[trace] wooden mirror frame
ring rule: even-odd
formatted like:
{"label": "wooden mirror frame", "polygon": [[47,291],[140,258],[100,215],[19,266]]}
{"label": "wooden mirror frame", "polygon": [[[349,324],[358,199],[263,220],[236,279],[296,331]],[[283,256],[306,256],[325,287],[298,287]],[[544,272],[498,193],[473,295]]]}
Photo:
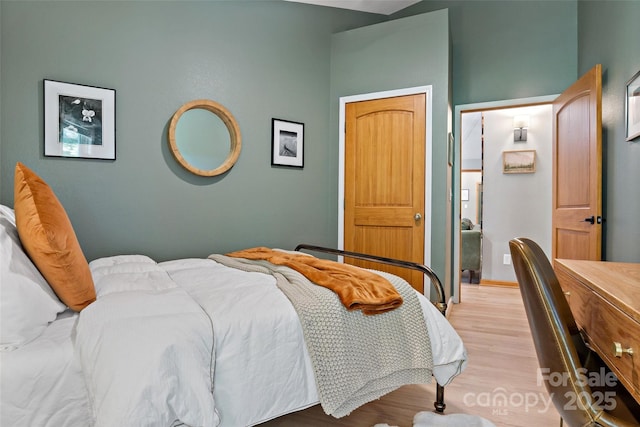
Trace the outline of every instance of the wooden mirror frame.
{"label": "wooden mirror frame", "polygon": [[[235,163],[240,155],[241,147],[241,136],[238,124],[232,114],[224,107],[220,104],[210,100],[202,99],[185,103],[173,116],[170,122],[168,136],[171,151],[176,160],[186,169],[194,174],[201,176],[217,176],[229,170]],[[230,145],[229,154],[221,165],[211,170],[206,170],[195,167],[186,160],[181,154],[176,141],[176,128],[179,120],[184,113],[193,109],[204,109],[209,111],[219,117],[225,125],[230,135]]]}

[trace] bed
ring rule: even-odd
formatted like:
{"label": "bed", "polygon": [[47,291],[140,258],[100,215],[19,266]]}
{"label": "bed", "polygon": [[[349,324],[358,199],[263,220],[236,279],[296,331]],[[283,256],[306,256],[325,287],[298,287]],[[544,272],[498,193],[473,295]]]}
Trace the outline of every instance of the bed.
{"label": "bed", "polygon": [[[178,259],[159,263],[145,255],[120,255],[93,260],[87,266],[96,298],[81,308],[69,309],[75,305],[61,302],[62,294],[27,252],[25,241],[16,226],[16,211],[0,205],[0,237],[2,245],[0,376],[0,425],[25,426],[250,426],[318,404],[337,417],[406,383],[427,383],[436,378],[438,393],[437,410],[444,411],[443,390],[466,366],[466,351],[461,340],[438,308],[396,276],[374,271],[402,291],[403,306],[384,313],[367,316],[355,309],[317,318],[300,314],[307,309],[293,302],[285,288],[294,289],[300,275],[283,265],[274,272],[265,272],[267,261],[253,261],[216,254],[200,259]],[[371,318],[380,323],[393,316],[391,335],[412,335],[409,329],[425,330],[426,355],[409,360],[417,352],[410,346],[386,346],[385,342],[400,338],[348,328],[340,328],[341,340],[333,336],[310,339],[307,331],[333,317]],[[336,250],[302,245],[295,251],[277,251],[285,255],[306,250],[342,254]],[[322,292],[326,301],[338,299],[333,291],[320,286],[312,286],[312,292]],[[344,341],[355,348],[356,353],[339,353]],[[402,313],[417,309],[422,322]],[[359,370],[358,364],[346,359],[360,359],[366,368]],[[373,355],[380,355],[380,360],[370,360]],[[401,359],[383,360],[391,355]]]}

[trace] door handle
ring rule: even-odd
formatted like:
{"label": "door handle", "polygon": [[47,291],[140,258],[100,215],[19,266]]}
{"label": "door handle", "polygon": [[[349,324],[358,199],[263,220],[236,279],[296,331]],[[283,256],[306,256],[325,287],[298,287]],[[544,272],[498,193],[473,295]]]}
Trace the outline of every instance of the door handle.
{"label": "door handle", "polygon": [[414,220],[417,221],[419,221],[422,217],[420,213],[416,213],[414,216]]}
{"label": "door handle", "polygon": [[601,216],[597,216],[597,219],[595,216],[591,216],[591,217],[586,218],[582,221],[584,222],[588,222],[595,225],[596,221],[599,225],[600,224],[604,221],[602,217]]}

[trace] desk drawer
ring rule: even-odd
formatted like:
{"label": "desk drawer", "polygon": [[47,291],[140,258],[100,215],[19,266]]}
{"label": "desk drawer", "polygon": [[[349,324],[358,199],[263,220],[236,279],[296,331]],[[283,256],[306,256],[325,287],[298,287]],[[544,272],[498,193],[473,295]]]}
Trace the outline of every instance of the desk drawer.
{"label": "desk drawer", "polygon": [[590,330],[592,318],[591,311],[592,306],[598,298],[591,290],[568,274],[563,270],[558,270],[556,275],[564,292],[572,313],[580,330]]}
{"label": "desk drawer", "polygon": [[[592,307],[592,322],[589,333],[592,343],[603,358],[630,392],[636,396],[640,394],[640,345],[640,337],[634,335],[631,331],[637,331],[640,326],[636,321],[600,297],[598,303]],[[635,354],[631,355],[624,352],[617,358],[615,354],[615,343],[619,343],[623,350],[631,348]]]}

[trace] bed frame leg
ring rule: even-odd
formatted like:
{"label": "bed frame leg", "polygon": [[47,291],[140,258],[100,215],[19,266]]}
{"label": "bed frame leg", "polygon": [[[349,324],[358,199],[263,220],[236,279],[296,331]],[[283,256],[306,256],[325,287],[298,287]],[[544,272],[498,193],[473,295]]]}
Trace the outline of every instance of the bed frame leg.
{"label": "bed frame leg", "polygon": [[436,395],[436,402],[434,402],[435,412],[440,414],[444,413],[445,407],[446,409],[446,405],[444,402],[444,387],[439,384],[437,384]]}

